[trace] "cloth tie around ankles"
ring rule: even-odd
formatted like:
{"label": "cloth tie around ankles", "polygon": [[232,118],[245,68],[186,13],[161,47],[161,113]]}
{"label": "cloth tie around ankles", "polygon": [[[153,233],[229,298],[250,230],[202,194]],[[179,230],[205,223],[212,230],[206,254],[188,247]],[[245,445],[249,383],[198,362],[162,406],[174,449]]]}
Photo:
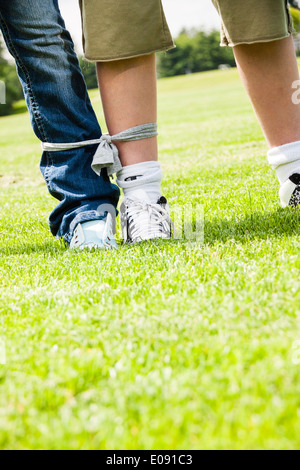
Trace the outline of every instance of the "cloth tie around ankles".
{"label": "cloth tie around ankles", "polygon": [[127,142],[145,139],[158,136],[157,123],[151,123],[149,124],[145,124],[128,129],[112,136],[108,134],[103,134],[100,139],[89,140],[80,142],[70,143],[54,143],[42,142],[42,150],[49,152],[57,152],[75,149],[92,145],[99,144],[96,152],[93,158],[92,167],[93,171],[97,174],[100,175],[102,168],[106,168],[109,177],[121,170],[122,166],[120,161],[117,146],[112,142]]}

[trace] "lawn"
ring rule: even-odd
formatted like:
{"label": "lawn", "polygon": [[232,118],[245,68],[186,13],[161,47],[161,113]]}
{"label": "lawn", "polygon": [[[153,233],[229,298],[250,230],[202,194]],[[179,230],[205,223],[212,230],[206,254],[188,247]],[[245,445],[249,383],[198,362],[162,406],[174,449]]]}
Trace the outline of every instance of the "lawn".
{"label": "lawn", "polygon": [[[0,119],[1,160],[0,165],[1,216],[0,221],[0,348],[6,349],[6,365],[0,365],[0,448],[5,449],[253,449],[300,448],[300,356],[297,345],[300,339],[300,215],[296,210],[279,208],[277,180],[266,162],[266,145],[236,71],[230,70],[159,80],[160,154],[165,176],[164,193],[172,206],[204,205],[205,235],[203,244],[182,239],[169,242],[146,243],[133,247],[121,245],[118,252],[75,253],[66,250],[61,242],[52,238],[48,231],[47,216],[56,203],[48,194],[39,172],[40,145],[31,132],[28,116],[20,105],[19,114]],[[103,118],[97,90],[90,93],[101,122]]]}

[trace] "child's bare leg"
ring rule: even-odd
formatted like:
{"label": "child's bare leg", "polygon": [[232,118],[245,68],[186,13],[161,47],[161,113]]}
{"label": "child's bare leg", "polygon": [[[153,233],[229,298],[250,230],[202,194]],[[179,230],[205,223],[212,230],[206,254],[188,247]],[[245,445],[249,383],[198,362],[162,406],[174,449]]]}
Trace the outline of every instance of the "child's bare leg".
{"label": "child's bare leg", "polygon": [[300,107],[292,103],[292,94],[295,90],[291,89],[294,81],[299,80],[299,73],[292,36],[286,39],[263,43],[250,44],[240,45],[233,48],[239,72],[245,87],[248,93],[268,143],[271,148],[279,146],[300,140]]}
{"label": "child's bare leg", "polygon": [[281,186],[280,197],[283,206],[300,204],[300,107],[293,102],[292,96],[295,91],[292,86],[295,81],[299,80],[299,74],[292,37],[284,39],[265,43],[259,43],[251,45],[242,45],[234,47],[234,52],[239,71],[243,82],[248,93],[270,148],[268,155],[269,162],[276,171]]}
{"label": "child's bare leg", "polygon": [[[166,238],[162,225],[154,222],[161,219],[161,214],[167,212],[157,203],[162,201],[161,191],[162,172],[158,161],[157,130],[157,104],[155,52],[171,50],[174,45],[164,14],[161,0],[141,1],[80,0],[82,15],[85,54],[88,59],[97,62],[98,79],[108,131],[111,137],[103,136],[102,141],[94,157],[92,166],[96,173],[101,172],[104,167],[110,173],[117,172],[117,184],[123,189],[125,197],[120,210],[125,241],[137,241],[154,238]],[[120,161],[118,161],[116,148],[112,145],[117,145]]]}
{"label": "child's bare leg", "polygon": [[[123,168],[117,174],[117,183],[123,189],[125,197],[120,209],[123,232],[125,241],[134,242],[156,238],[171,238],[171,223],[168,211],[167,202],[161,195],[162,171],[158,162],[158,153],[157,136],[150,138],[128,142],[114,142],[118,148],[120,160]],[[131,59],[121,60],[110,62],[102,62],[97,64],[98,79],[106,121],[109,133],[112,136],[134,127],[157,122],[157,101],[156,62],[155,55],[153,54]],[[163,216],[165,222],[161,222]]]}
{"label": "child's bare leg", "polygon": [[249,2],[241,2],[237,5],[227,0],[213,0],[222,20],[222,46],[233,46],[237,64],[242,80],[249,95],[270,148],[268,155],[269,162],[276,172],[281,185],[280,196],[283,206],[295,204],[295,191],[299,189],[299,203],[300,201],[300,109],[292,100],[293,93],[297,90],[292,88],[293,83],[299,79],[299,75],[292,36],[293,27],[291,18],[286,0],[253,0]]}
{"label": "child's bare leg", "polygon": [[[121,60],[109,62],[99,62],[97,65],[98,79],[106,121],[109,133],[113,135],[133,127],[144,124],[157,122],[157,101],[156,68],[155,54],[139,57],[132,59]],[[120,159],[123,166],[149,161],[156,161],[158,157],[157,142],[157,137],[140,140],[133,142],[125,142],[116,144],[119,150]]]}

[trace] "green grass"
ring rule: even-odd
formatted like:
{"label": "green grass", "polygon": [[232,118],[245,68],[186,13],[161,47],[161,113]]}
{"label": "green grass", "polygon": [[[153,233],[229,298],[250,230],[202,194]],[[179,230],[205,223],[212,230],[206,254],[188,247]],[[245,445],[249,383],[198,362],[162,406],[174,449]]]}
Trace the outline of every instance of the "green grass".
{"label": "green grass", "polygon": [[[300,337],[300,235],[300,217],[297,211],[280,209],[278,199],[278,184],[266,161],[266,145],[235,70],[165,79],[159,82],[160,153],[165,175],[164,192],[172,205],[205,204],[205,245],[178,240],[148,244],[133,247],[121,246],[118,252],[73,253],[65,250],[61,242],[52,238],[48,232],[47,216],[56,203],[48,195],[38,169],[40,147],[31,131],[27,113],[0,119],[1,160],[0,165],[1,216],[0,227],[0,336],[6,345],[7,364],[0,366],[0,447],[6,449],[196,449],[200,448],[295,449],[300,447],[300,366],[293,361],[293,345]],[[98,93],[94,91],[91,96],[102,123],[103,119]]]}

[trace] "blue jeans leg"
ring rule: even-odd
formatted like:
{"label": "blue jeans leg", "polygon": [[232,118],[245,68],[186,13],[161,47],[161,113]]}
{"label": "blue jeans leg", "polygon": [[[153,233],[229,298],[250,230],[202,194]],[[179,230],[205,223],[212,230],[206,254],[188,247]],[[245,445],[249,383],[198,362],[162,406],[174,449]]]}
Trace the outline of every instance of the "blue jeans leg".
{"label": "blue jeans leg", "polygon": [[[20,80],[22,84],[34,132],[42,142],[66,143],[98,139],[101,135],[101,131],[89,99],[72,40],[66,28],[59,9],[58,0],[0,0],[0,26],[9,50],[15,59]],[[105,169],[98,177],[91,169],[92,158],[98,146],[94,145],[61,152],[44,152],[41,161],[41,171],[45,179],[49,192],[60,202],[51,214],[49,220],[51,232],[55,235],[62,237],[69,243],[77,223],[106,217],[99,207],[110,205],[116,208],[119,197],[119,189],[111,183]]]}

